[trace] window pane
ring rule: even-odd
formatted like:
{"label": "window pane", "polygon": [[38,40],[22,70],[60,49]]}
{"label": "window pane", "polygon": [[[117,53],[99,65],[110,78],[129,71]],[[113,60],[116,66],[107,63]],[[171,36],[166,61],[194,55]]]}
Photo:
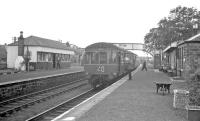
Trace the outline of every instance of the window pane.
{"label": "window pane", "polygon": [[48,53],[44,53],[44,61],[47,62],[48,62]]}
{"label": "window pane", "polygon": [[116,51],[112,50],[110,56],[107,57],[111,57],[109,59],[109,63],[117,63],[117,55]]}
{"label": "window pane", "polygon": [[110,64],[114,63],[113,62],[112,57],[112,52],[113,54],[112,50],[108,52],[108,59]]}
{"label": "window pane", "polygon": [[107,53],[105,52],[100,52],[100,64],[107,64]]}
{"label": "window pane", "polygon": [[37,54],[37,58],[38,62],[39,62],[43,61],[42,54],[42,52],[38,52]]}
{"label": "window pane", "polygon": [[49,53],[48,56],[48,61],[51,62],[52,60],[52,53]]}
{"label": "window pane", "polygon": [[84,59],[85,58],[84,60],[86,61],[83,63],[87,64],[90,64],[91,62],[90,63],[91,57],[91,52],[86,52]]}
{"label": "window pane", "polygon": [[99,62],[99,53],[97,52],[93,52],[91,55],[91,64],[98,64]]}

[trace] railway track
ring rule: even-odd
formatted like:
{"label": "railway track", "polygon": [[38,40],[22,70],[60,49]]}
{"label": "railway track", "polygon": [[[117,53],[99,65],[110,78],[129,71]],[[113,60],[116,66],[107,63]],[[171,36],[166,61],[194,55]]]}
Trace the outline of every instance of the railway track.
{"label": "railway track", "polygon": [[[1,118],[9,116],[15,112],[21,110],[37,103],[39,103],[46,100],[62,94],[76,89],[85,85],[87,85],[87,82],[82,80],[77,80],[79,81],[75,81],[65,84],[61,85],[48,89],[47,89],[37,92],[22,96],[21,96],[17,98],[12,99],[1,102],[0,103],[0,116]],[[66,87],[69,86],[71,87]]]}
{"label": "railway track", "polygon": [[[91,89],[81,94],[66,101],[54,107],[39,114],[26,120],[27,121],[48,121],[52,120],[61,114],[69,110],[82,102],[87,99],[99,92],[103,89],[106,88],[101,86],[96,89],[95,90]],[[128,73],[125,73],[118,77],[112,80],[114,82],[120,79],[128,74],[130,72],[126,72]]]}
{"label": "railway track", "polygon": [[79,104],[83,101],[87,99],[100,91],[102,89],[98,89],[94,90],[92,89],[90,90],[89,90],[71,99],[70,99],[63,103],[59,104],[59,105],[52,108],[35,116],[28,119],[25,121],[49,121],[55,118],[61,114],[65,112],[70,109]]}

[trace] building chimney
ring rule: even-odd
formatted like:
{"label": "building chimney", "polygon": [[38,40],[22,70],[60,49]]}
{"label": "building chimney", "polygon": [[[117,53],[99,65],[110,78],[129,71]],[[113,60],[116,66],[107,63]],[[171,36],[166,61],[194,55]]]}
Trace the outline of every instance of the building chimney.
{"label": "building chimney", "polygon": [[16,37],[12,38],[14,39],[14,43],[16,43],[17,38]]}
{"label": "building chimney", "polygon": [[20,37],[18,39],[18,56],[22,56],[23,58],[24,54],[24,43],[23,32],[21,30],[20,35]]}

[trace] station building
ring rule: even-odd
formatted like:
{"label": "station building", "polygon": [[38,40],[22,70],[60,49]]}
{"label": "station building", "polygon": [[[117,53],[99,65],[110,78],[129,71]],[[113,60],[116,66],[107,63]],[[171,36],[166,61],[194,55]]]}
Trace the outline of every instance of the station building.
{"label": "station building", "polygon": [[6,45],[0,45],[0,70],[3,69],[7,68],[6,67],[7,54],[6,49]]}
{"label": "station building", "polygon": [[7,46],[7,68],[14,68],[17,57],[20,56],[24,57],[24,59],[28,59],[28,65],[30,69],[49,69],[58,68],[58,64],[59,62],[59,67],[64,68],[70,67],[71,62],[71,58],[74,54],[74,50],[65,44],[58,41],[47,39],[35,36],[30,36],[26,38],[23,38],[23,32],[19,33],[21,34],[17,41],[15,41]]}
{"label": "station building", "polygon": [[172,43],[163,50],[164,55],[163,53],[164,58],[163,61],[164,61],[163,64],[165,68],[165,70],[166,70],[174,75],[177,75],[177,53],[176,55],[177,47],[177,42],[174,42]]}
{"label": "station building", "polygon": [[178,75],[179,75],[185,78],[185,79],[189,78],[191,74],[194,74],[197,69],[200,69],[200,33],[184,41],[181,41],[177,46],[177,65]]}
{"label": "station building", "polygon": [[165,67],[168,72],[172,72],[174,76],[175,75],[185,78],[186,80],[189,79],[190,75],[196,73],[194,72],[198,69],[200,69],[200,34],[198,34],[186,40],[178,42],[175,42],[170,45],[165,49],[163,51],[164,53]]}

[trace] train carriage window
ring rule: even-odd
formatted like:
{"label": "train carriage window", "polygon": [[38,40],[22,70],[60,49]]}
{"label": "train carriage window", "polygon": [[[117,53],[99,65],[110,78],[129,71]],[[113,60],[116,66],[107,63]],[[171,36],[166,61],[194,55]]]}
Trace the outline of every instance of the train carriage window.
{"label": "train carriage window", "polygon": [[105,52],[100,52],[100,64],[107,64],[107,53]]}
{"label": "train carriage window", "polygon": [[125,55],[124,59],[125,63],[130,63],[130,54],[129,53],[125,53]]}
{"label": "train carriage window", "polygon": [[124,64],[124,53],[121,53],[121,64]]}
{"label": "train carriage window", "polygon": [[99,62],[99,53],[97,52],[93,52],[91,55],[91,64],[98,64]]}
{"label": "train carriage window", "polygon": [[108,52],[108,57],[109,63],[113,63],[112,58],[112,50],[111,50],[109,51]]}
{"label": "train carriage window", "polygon": [[112,58],[113,58],[113,62],[116,63],[117,63],[117,59],[118,57],[116,52],[114,52]]}
{"label": "train carriage window", "polygon": [[109,57],[109,63],[117,63],[117,55],[116,51],[112,50],[110,56],[109,55],[110,59]]}

